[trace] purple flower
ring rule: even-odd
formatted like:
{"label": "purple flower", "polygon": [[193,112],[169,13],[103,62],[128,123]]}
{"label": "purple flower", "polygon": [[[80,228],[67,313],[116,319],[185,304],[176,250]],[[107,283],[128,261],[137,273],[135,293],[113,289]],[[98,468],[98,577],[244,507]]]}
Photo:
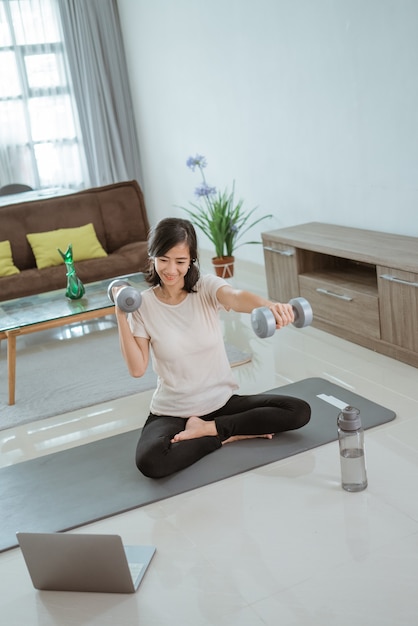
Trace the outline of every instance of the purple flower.
{"label": "purple flower", "polygon": [[205,183],[202,183],[199,187],[195,188],[195,195],[199,197],[208,197],[212,195],[216,194],[216,188],[210,186]]}
{"label": "purple flower", "polygon": [[202,155],[196,154],[195,158],[191,156],[187,159],[186,164],[192,171],[194,171],[196,167],[203,168],[207,166],[206,158]]}

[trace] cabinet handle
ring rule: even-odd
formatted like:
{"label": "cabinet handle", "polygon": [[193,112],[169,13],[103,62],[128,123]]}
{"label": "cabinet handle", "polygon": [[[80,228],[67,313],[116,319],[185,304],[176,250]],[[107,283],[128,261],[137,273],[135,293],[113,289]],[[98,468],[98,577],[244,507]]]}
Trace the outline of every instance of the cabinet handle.
{"label": "cabinet handle", "polygon": [[327,295],[346,301],[352,301],[353,299],[352,297],[345,295],[340,295],[323,288],[316,288],[317,292],[322,294]]}
{"label": "cabinet handle", "polygon": [[285,250],[281,250],[266,246],[264,246],[264,250],[272,252],[279,254],[283,256],[293,256],[294,254],[294,250],[290,249]]}
{"label": "cabinet handle", "polygon": [[391,282],[394,282],[407,285],[413,287],[418,287],[418,283],[401,279],[390,275],[384,274],[385,275],[380,275],[380,278],[387,280]]}

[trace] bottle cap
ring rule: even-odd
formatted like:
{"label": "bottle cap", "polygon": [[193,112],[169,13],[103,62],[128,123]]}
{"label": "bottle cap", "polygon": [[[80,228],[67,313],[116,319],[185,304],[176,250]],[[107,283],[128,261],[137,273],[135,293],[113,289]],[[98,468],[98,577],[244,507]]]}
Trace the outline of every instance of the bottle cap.
{"label": "bottle cap", "polygon": [[357,408],[350,406],[346,406],[338,416],[338,425],[342,430],[349,431],[353,431],[361,428],[361,423],[360,412]]}

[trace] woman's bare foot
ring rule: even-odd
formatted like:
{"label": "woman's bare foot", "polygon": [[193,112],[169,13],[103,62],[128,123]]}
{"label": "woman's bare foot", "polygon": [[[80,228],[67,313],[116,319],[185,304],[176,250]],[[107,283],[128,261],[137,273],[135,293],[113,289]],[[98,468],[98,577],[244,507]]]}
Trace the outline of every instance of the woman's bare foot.
{"label": "woman's bare foot", "polygon": [[[171,443],[173,443],[206,436],[218,436],[215,421],[206,421],[196,416],[192,416],[187,420],[185,429],[176,434],[171,440]],[[246,439],[261,438],[272,439],[273,434],[265,434],[263,435],[238,435],[230,437],[221,443],[224,444]]]}
{"label": "woman's bare foot", "polygon": [[215,423],[214,421],[206,421],[196,416],[191,416],[187,421],[185,429],[177,434],[172,438],[171,443],[207,436],[216,436],[218,435]]}
{"label": "woman's bare foot", "polygon": [[263,435],[241,435],[233,436],[227,439],[222,442],[222,445],[245,439],[260,438],[272,439],[273,438],[273,434],[265,434]]}

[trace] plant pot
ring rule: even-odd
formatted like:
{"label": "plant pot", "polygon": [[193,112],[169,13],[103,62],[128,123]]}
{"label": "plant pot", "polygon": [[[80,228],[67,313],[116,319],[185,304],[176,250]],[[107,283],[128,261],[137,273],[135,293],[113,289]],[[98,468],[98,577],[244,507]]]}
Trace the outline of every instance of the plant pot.
{"label": "plant pot", "polygon": [[215,269],[216,275],[225,278],[229,278],[233,277],[234,273],[234,256],[226,256],[224,257],[216,257],[212,258],[212,262]]}

